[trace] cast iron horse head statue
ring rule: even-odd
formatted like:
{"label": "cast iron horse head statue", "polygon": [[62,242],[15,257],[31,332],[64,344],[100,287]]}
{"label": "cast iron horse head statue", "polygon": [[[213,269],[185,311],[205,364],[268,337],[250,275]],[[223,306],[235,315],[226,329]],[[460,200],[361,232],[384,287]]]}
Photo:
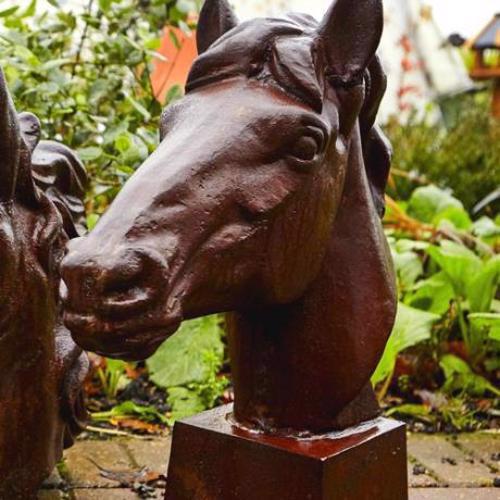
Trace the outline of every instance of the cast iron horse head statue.
{"label": "cast iron horse head statue", "polygon": [[239,24],[226,0],[206,0],[197,28],[199,54],[189,76],[186,97],[166,109],[161,122],[161,145],[130,180],[89,237],[73,241],[63,265],[63,278],[67,286],[65,321],[81,347],[113,357],[136,360],[151,355],[166,338],[177,330],[182,320],[226,311],[235,393],[235,419],[241,423],[270,431],[274,429],[317,432],[343,428],[374,416],[378,410],[369,381],[383,351],[394,321],[396,297],[391,260],[380,222],[390,159],[389,146],[374,122],[385,87],[385,77],[375,53],[382,32],[383,16],[381,0],[336,0],[320,24],[307,15],[292,14],[282,19],[259,19]]}
{"label": "cast iron horse head statue", "polygon": [[68,239],[76,235],[78,222],[83,214],[83,198],[86,173],[76,156],[66,146],[50,141],[40,141],[40,124],[34,114],[16,113],[0,68],[0,375],[0,498],[12,500],[34,498],[40,484],[61,457],[63,446],[72,445],[74,435],[83,428],[82,421],[86,417],[80,388],[88,367],[87,357],[75,344],[62,324],[58,293],[60,277],[58,268]]}

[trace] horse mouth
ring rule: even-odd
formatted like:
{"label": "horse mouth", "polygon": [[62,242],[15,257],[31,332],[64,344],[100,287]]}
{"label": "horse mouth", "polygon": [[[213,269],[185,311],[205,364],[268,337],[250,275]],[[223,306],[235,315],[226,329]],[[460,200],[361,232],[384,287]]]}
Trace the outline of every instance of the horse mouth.
{"label": "horse mouth", "polygon": [[146,316],[122,321],[114,321],[103,319],[92,313],[84,313],[65,310],[63,316],[64,323],[70,331],[75,342],[86,351],[90,351],[106,357],[134,361],[144,360],[152,355],[164,341],[178,329],[182,321],[182,316],[178,314],[156,321]]}

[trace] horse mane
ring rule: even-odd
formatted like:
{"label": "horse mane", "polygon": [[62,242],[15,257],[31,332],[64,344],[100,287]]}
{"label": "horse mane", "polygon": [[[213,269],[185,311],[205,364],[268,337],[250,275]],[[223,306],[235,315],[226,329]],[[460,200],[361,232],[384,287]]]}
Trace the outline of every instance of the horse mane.
{"label": "horse mane", "polygon": [[[205,52],[196,59],[190,72],[186,86],[187,93],[208,85],[240,76],[254,79],[278,88],[315,111],[321,113],[325,96],[325,85],[336,85],[328,81],[318,69],[316,48],[314,35],[318,27],[317,21],[309,15],[292,13],[283,18],[259,18],[239,24],[220,38]],[[382,218],[385,208],[384,193],[390,169],[391,153],[389,142],[375,122],[378,110],[386,89],[386,76],[379,59],[376,55],[369,65],[360,84],[364,86],[365,92],[364,104],[359,116],[360,129],[364,162],[370,184],[373,200],[378,213]]]}

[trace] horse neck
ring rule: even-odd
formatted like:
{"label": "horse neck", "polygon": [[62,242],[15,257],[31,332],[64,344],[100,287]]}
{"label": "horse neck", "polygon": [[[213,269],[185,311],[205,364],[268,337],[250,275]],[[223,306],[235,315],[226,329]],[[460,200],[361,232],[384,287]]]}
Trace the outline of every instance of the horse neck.
{"label": "horse neck", "polygon": [[320,273],[305,295],[294,303],[234,313],[228,317],[229,341],[235,391],[235,414],[238,421],[266,429],[287,428],[317,432],[346,427],[372,417],[379,411],[368,381],[382,353],[393,323],[395,298],[394,283],[389,254],[379,219],[376,213],[364,167],[359,133],[356,129],[352,139],[343,197],[331,233],[331,237]]}

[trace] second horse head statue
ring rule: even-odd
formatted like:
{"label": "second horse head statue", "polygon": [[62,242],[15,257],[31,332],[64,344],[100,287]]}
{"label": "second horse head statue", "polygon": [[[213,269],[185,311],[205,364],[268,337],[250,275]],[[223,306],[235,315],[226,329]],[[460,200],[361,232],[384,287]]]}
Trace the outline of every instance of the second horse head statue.
{"label": "second horse head statue", "polygon": [[383,15],[381,0],[336,0],[320,23],[307,15],[291,14],[283,18],[257,19],[239,24],[226,0],[206,0],[198,25],[198,58],[190,71],[186,97],[165,109],[161,124],[161,145],[134,174],[90,235],[72,242],[62,270],[67,287],[65,321],[78,343],[88,350],[128,360],[146,358],[187,319],[226,311],[235,394],[234,419],[242,424],[267,431],[318,433],[347,427],[375,416],[379,411],[369,381],[382,354],[394,322],[396,297],[392,263],[380,221],[384,208],[384,191],[390,167],[390,148],[374,121],[385,87],[385,75],[375,54],[382,33]]}

